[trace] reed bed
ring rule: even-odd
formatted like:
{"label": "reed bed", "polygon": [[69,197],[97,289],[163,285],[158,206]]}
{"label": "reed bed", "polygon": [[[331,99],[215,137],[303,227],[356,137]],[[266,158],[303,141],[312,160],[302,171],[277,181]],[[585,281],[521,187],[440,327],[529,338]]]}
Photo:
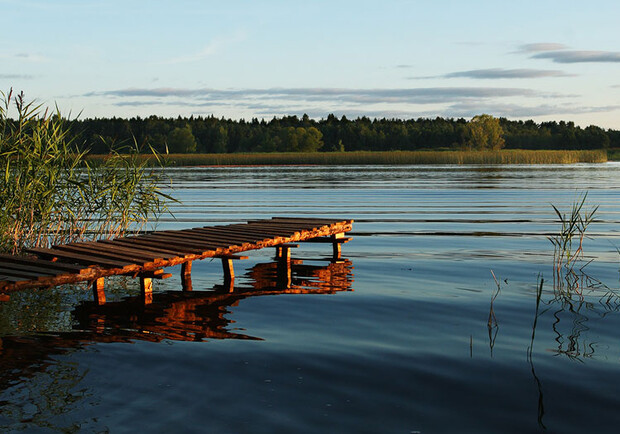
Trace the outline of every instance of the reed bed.
{"label": "reed bed", "polygon": [[[559,164],[588,163],[601,163],[607,161],[607,154],[605,150],[572,151],[564,150],[560,151],[550,150],[533,151],[527,150],[501,150],[499,151],[435,151],[345,152],[324,153],[320,152],[308,153],[245,153],[223,154],[176,154],[160,155],[166,166],[178,167],[187,166],[240,166],[263,165],[379,165],[438,164]],[[93,155],[88,157],[94,161],[103,161],[108,157],[100,155]],[[142,157],[148,161],[157,162],[152,156],[146,155]]]}
{"label": "reed bed", "polygon": [[[122,155],[116,152],[92,167],[68,136],[67,121],[57,112],[43,111],[41,106],[24,100],[24,94],[0,93],[0,252],[19,253],[25,249],[90,239],[110,238],[143,228],[146,224],[166,210],[166,201],[171,199],[159,190],[159,173],[146,166],[156,163],[156,158],[147,162],[135,151]],[[8,112],[14,108],[16,117],[11,118]]]}

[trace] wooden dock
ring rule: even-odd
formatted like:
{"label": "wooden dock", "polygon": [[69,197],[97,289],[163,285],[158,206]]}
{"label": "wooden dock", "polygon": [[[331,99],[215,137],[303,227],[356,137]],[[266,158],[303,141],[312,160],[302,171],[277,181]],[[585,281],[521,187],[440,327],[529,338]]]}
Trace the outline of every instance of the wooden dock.
{"label": "wooden dock", "polygon": [[342,244],[350,240],[344,235],[352,229],[353,220],[339,220],[307,218],[274,217],[270,219],[249,221],[245,223],[177,230],[157,231],[145,234],[114,239],[56,245],[51,248],[35,248],[27,250],[28,256],[0,255],[0,301],[8,299],[10,292],[24,288],[47,287],[79,282],[92,282],[93,296],[96,303],[105,304],[105,277],[120,275],[132,276],[140,279],[142,296],[146,304],[152,299],[152,280],[171,277],[163,268],[181,264],[181,278],[184,291],[191,291],[191,266],[193,261],[208,258],[221,258],[225,285],[232,287],[234,280],[233,260],[248,258],[236,254],[248,251],[270,247],[276,248],[276,257],[286,266],[290,261],[290,250],[298,246],[297,242],[316,242],[332,244],[332,254],[335,259],[340,257]]}

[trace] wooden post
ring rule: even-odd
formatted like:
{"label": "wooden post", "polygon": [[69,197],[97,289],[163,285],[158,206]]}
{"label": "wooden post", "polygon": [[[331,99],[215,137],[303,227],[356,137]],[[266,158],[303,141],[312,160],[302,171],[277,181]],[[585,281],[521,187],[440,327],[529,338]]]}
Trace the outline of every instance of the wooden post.
{"label": "wooden post", "polygon": [[152,278],[148,277],[140,276],[140,282],[141,294],[144,304],[151,304],[153,295],[152,294]]}
{"label": "wooden post", "polygon": [[228,283],[229,283],[234,280],[235,276],[234,274],[233,259],[229,257],[222,257],[221,259],[223,268],[224,276],[224,281]]}
{"label": "wooden post", "polygon": [[[336,241],[332,243],[333,249],[333,259],[340,259],[341,257],[341,243]],[[331,236],[332,240],[336,240],[344,238],[344,233],[339,233]]]}
{"label": "wooden post", "polygon": [[98,278],[92,283],[93,297],[95,304],[100,305],[104,305],[106,302],[106,298],[104,288],[104,284],[105,278]]}
{"label": "wooden post", "polygon": [[281,260],[290,261],[291,257],[291,249],[299,247],[299,244],[294,244],[288,243],[286,244],[276,245],[276,260]]}
{"label": "wooden post", "polygon": [[182,265],[181,271],[182,287],[183,291],[187,292],[192,291],[191,271],[192,267],[192,261],[187,261],[189,262],[184,262]]}

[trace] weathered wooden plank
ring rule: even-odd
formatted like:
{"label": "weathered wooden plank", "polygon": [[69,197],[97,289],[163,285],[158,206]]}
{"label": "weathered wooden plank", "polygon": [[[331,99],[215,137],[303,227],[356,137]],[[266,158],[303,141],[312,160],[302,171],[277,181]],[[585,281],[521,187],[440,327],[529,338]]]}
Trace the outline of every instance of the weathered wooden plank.
{"label": "weathered wooden plank", "polygon": [[0,267],[0,275],[11,276],[21,278],[28,278],[37,279],[44,276],[50,276],[53,274],[48,274],[37,272],[21,270],[15,270],[3,267]]}
{"label": "weathered wooden plank", "polygon": [[85,270],[84,266],[65,263],[60,262],[56,262],[44,260],[37,257],[25,257],[8,255],[4,254],[0,254],[0,262],[6,263],[8,262],[20,264],[31,264],[35,261],[38,266],[48,268],[52,270],[66,271],[73,272],[81,272]]}
{"label": "weathered wooden plank", "polygon": [[[0,274],[0,279],[5,282],[12,283],[27,281],[31,280],[31,279],[23,277],[10,276],[2,274]],[[9,285],[3,285],[3,290],[4,288]]]}
{"label": "weathered wooden plank", "polygon": [[178,256],[183,257],[189,254],[187,251],[167,245],[162,245],[162,241],[148,241],[147,239],[129,238],[120,238],[113,241],[115,243],[133,246],[140,248],[144,247],[153,250],[153,249],[176,254]]}
{"label": "weathered wooden plank", "polygon": [[110,260],[97,256],[76,253],[74,252],[62,251],[55,249],[37,248],[33,248],[26,251],[32,253],[46,257],[52,257],[67,259],[79,263],[90,265],[97,265],[118,268],[122,268],[129,265],[134,265],[130,262],[124,261],[116,261]]}
{"label": "weathered wooden plank", "polygon": [[23,271],[35,273],[42,275],[55,275],[62,274],[64,271],[54,270],[50,270],[49,268],[38,266],[37,261],[33,261],[29,264],[25,264],[11,263],[0,262],[0,268],[5,269],[9,269],[17,271]]}
{"label": "weathered wooden plank", "polygon": [[247,227],[245,228],[234,228],[222,233],[222,235],[228,234],[255,237],[260,240],[270,238],[274,236],[289,236],[293,234],[298,231],[288,230],[289,229],[284,230],[275,228],[261,227]]}
{"label": "weathered wooden plank", "polygon": [[[218,231],[218,236],[232,236],[253,238],[257,240],[263,240],[275,237],[288,237],[292,236],[299,231],[276,229],[278,228],[256,227],[255,228],[248,227],[244,228],[229,229],[226,231]],[[208,228],[201,228],[201,230],[207,232],[211,230]]]}
{"label": "weathered wooden plank", "polygon": [[179,233],[176,231],[164,231],[162,232],[153,233],[153,235],[162,235],[171,236],[188,241],[193,241],[215,245],[227,246],[232,245],[243,245],[239,244],[242,240],[238,238],[220,236],[218,235],[209,235],[211,234],[197,231],[182,231]]}
{"label": "weathered wooden plank", "polygon": [[153,262],[155,262],[179,256],[172,254],[159,254],[151,252],[146,249],[129,247],[121,244],[93,242],[83,243],[94,248],[104,248],[108,251],[136,258],[146,258]]}
{"label": "weathered wooden plank", "polygon": [[105,249],[105,244],[100,247],[87,245],[83,246],[75,245],[59,245],[53,246],[53,250],[56,250],[72,252],[94,256],[101,258],[113,260],[125,261],[129,263],[138,264],[142,265],[149,262],[154,262],[150,259],[151,258],[125,255],[119,253],[115,253]]}
{"label": "weathered wooden plank", "polygon": [[281,217],[277,216],[275,217],[271,217],[271,219],[266,219],[263,221],[287,221],[299,223],[302,222],[309,222],[313,223],[315,222],[329,224],[336,224],[344,222],[353,222],[353,220],[341,219],[320,218],[302,217]]}
{"label": "weathered wooden plank", "polygon": [[230,242],[237,243],[234,245],[242,245],[248,243],[252,243],[257,241],[255,236],[249,236],[241,234],[229,234],[223,233],[219,231],[210,231],[205,228],[196,228],[193,232],[200,234],[206,238],[212,240],[216,242],[221,242],[229,244]]}
{"label": "weathered wooden plank", "polygon": [[139,251],[154,255],[156,255],[158,258],[165,259],[171,258],[179,256],[179,252],[174,251],[161,248],[150,247],[145,245],[138,245],[119,242],[123,239],[118,239],[116,240],[98,240],[97,242],[101,244],[105,244],[113,246],[120,249],[132,251]]}
{"label": "weathered wooden plank", "polygon": [[153,234],[146,235],[143,237],[144,239],[160,241],[164,245],[169,244],[179,249],[186,251],[186,253],[202,254],[212,250],[217,247],[209,244],[205,242],[196,242],[194,241],[176,238],[175,236],[171,235],[166,235],[153,233]]}
{"label": "weathered wooden plank", "polygon": [[273,221],[269,220],[267,221],[257,221],[248,223],[248,226],[252,226],[256,225],[276,227],[289,228],[295,228],[316,227],[331,226],[331,223],[321,222],[307,222],[309,221],[301,222],[297,222],[281,221],[277,220]]}

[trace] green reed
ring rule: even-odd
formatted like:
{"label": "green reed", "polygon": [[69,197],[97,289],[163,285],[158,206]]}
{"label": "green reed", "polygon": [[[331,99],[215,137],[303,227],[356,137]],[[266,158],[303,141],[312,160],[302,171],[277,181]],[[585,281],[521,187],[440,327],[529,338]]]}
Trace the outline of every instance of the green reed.
{"label": "green reed", "polygon": [[[69,138],[67,122],[58,111],[43,111],[41,106],[25,100],[23,94],[1,93],[0,112],[0,251],[18,253],[26,248],[41,247],[87,239],[109,238],[121,235],[130,230],[139,230],[151,219],[166,210],[167,197],[159,191],[157,174],[136,151],[113,152],[98,164],[94,166]],[[9,117],[12,107],[16,112],[16,117]]]}
{"label": "green reed", "polygon": [[584,209],[587,197],[587,192],[574,201],[572,205],[569,213],[562,213],[555,205],[551,205],[559,219],[561,224],[561,230],[555,235],[548,237],[554,247],[554,268],[557,277],[563,276],[567,277],[576,276],[574,269],[578,259],[583,258],[583,241],[588,227],[594,220],[594,216],[599,207],[597,206],[588,211]]}
{"label": "green reed", "polygon": [[[391,165],[418,164],[567,164],[582,162],[597,163],[607,162],[607,154],[604,150],[584,151],[541,151],[519,150],[502,150],[498,151],[393,151],[377,152],[365,151],[343,152],[285,153],[245,153],[223,154],[173,154],[161,156],[169,166],[198,166],[205,165],[209,166],[230,165],[374,165],[378,164]],[[149,155],[141,157],[147,160],[153,159]],[[94,160],[101,159],[101,156],[92,156]]]}

